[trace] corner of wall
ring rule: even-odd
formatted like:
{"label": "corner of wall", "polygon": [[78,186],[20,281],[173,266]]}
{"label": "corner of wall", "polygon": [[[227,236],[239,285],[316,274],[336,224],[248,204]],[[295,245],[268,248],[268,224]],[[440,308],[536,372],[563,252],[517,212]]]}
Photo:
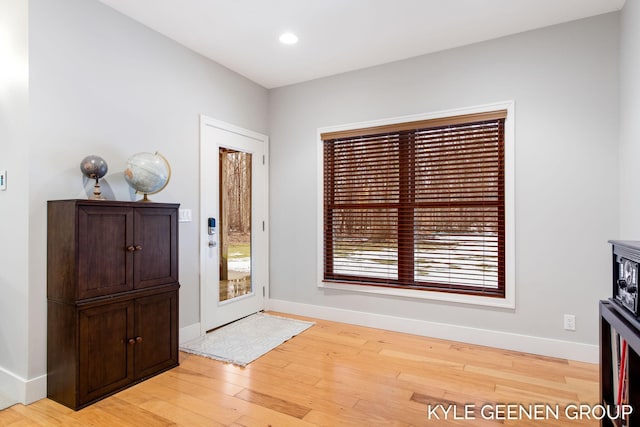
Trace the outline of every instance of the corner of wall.
{"label": "corner of wall", "polygon": [[47,396],[47,375],[42,375],[32,379],[26,380],[0,367],[0,395],[2,395],[7,403],[11,404],[15,403],[30,404]]}

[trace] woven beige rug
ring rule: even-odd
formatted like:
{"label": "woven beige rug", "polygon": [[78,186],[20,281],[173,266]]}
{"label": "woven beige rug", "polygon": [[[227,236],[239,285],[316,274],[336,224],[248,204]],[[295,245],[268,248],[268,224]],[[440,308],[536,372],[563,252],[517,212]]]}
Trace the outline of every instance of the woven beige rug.
{"label": "woven beige rug", "polygon": [[245,366],[256,359],[312,326],[315,323],[270,315],[262,313],[257,313],[208,333],[203,337],[196,339],[182,345],[179,349],[183,351],[207,357],[241,366]]}

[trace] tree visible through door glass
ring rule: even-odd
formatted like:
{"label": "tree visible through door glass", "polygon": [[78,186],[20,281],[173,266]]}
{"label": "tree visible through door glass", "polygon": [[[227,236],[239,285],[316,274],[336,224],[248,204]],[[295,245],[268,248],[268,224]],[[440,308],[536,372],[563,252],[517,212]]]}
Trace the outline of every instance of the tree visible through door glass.
{"label": "tree visible through door glass", "polygon": [[220,147],[219,151],[220,171],[220,241],[220,272],[219,301],[225,301],[233,298],[251,293],[252,289],[251,256],[251,170],[252,154]]}

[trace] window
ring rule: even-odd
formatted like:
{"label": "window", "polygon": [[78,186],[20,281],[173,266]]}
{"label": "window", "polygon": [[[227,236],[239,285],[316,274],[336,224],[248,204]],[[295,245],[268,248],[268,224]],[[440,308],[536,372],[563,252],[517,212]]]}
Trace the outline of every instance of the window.
{"label": "window", "polygon": [[505,298],[505,248],[506,244],[505,209],[505,123],[507,109],[362,128],[321,133],[323,148],[323,254],[322,259],[323,281],[380,287],[435,291]]}

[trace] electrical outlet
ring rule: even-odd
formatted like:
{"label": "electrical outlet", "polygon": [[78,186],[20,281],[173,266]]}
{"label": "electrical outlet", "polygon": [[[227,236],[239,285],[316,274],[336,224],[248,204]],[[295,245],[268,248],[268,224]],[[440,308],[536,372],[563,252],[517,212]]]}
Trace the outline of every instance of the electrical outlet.
{"label": "electrical outlet", "polygon": [[570,331],[576,331],[575,315],[568,314],[564,314],[564,329]]}

